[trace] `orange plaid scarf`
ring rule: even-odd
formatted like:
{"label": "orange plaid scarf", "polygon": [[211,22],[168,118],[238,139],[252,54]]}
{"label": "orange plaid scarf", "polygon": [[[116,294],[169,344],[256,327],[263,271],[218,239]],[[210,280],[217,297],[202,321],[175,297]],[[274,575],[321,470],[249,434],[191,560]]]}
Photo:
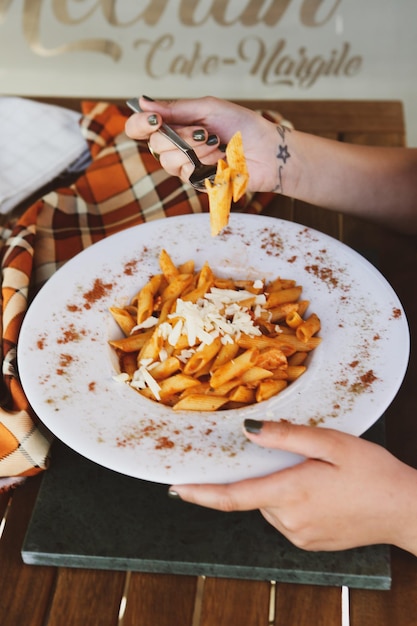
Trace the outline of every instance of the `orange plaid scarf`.
{"label": "orange plaid scarf", "polygon": [[[30,301],[43,283],[68,260],[88,246],[120,230],[148,221],[175,215],[208,211],[207,196],[167,174],[150,154],[145,143],[130,140],[124,132],[125,121],[130,113],[127,109],[106,103],[84,102],[81,129],[89,145],[92,161],[86,170],[73,185],[50,192],[30,207],[17,221],[2,229],[1,249],[2,281],[2,335],[3,369],[0,415],[0,477],[23,477],[35,474],[47,468],[52,437],[32,410],[20,384],[16,359],[16,350],[20,327]],[[258,214],[272,199],[274,194],[255,194],[244,199],[233,209]],[[281,117],[268,111],[267,116],[278,121]]]}

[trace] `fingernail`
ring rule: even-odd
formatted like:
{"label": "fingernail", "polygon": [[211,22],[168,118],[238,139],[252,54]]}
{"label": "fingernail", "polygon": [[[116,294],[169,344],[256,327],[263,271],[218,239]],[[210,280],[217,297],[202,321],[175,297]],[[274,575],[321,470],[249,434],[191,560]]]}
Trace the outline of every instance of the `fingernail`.
{"label": "fingernail", "polygon": [[194,131],[192,136],[195,141],[204,141],[206,135],[204,130],[203,129],[199,129]]}
{"label": "fingernail", "polygon": [[149,124],[152,126],[154,126],[158,124],[158,119],[156,115],[154,114],[150,114],[147,119]]}
{"label": "fingernail", "polygon": [[209,135],[207,139],[206,144],[210,146],[215,145],[217,144],[219,140],[217,136],[218,135]]}
{"label": "fingernail", "polygon": [[247,432],[253,434],[260,434],[263,426],[263,422],[261,421],[256,420],[252,419],[245,419],[244,422],[244,427]]}
{"label": "fingernail", "polygon": [[148,101],[152,102],[156,101],[155,100],[145,95],[142,95],[143,98]]}
{"label": "fingernail", "polygon": [[168,491],[168,496],[173,499],[181,500],[181,498],[177,491],[174,491],[176,490],[170,488]]}
{"label": "fingernail", "polygon": [[221,143],[218,147],[219,150],[224,153],[226,152],[227,144],[223,143],[222,145]]}

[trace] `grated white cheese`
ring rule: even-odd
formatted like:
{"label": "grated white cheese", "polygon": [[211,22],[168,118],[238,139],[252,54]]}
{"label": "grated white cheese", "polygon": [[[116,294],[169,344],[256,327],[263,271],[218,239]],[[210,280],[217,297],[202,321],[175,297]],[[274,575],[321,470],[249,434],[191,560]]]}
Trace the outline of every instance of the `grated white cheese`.
{"label": "grated white cheese", "polygon": [[[238,337],[243,333],[250,335],[260,335],[261,331],[254,323],[248,308],[240,306],[239,302],[254,298],[253,294],[245,290],[238,291],[218,288],[212,288],[205,296],[194,303],[178,299],[175,312],[167,317],[174,318],[180,317],[183,321],[182,333],[186,335],[190,346],[194,346],[198,342],[209,346],[216,337]],[[266,299],[264,294],[255,296],[255,301],[259,314],[262,310],[261,305],[265,303]],[[168,340],[171,344],[171,335]],[[174,338],[178,340],[177,334]]]}
{"label": "grated white cheese", "polygon": [[147,318],[142,322],[134,326],[131,331],[131,334],[138,330],[151,328],[157,325],[158,321],[158,318],[154,316],[151,316]]}
{"label": "grated white cheese", "polygon": [[167,322],[164,322],[159,325],[158,330],[158,334],[163,340],[167,340],[170,333],[171,333],[172,329],[172,325]]}
{"label": "grated white cheese", "polygon": [[179,355],[177,355],[177,357],[182,363],[186,363],[191,357],[195,352],[195,349],[183,349]]}
{"label": "grated white cheese", "polygon": [[[168,316],[168,321],[160,323],[155,332],[171,346],[175,346],[182,335],[186,335],[189,348],[182,350],[178,357],[184,364],[198,350],[212,343],[216,337],[220,337],[223,344],[231,343],[243,334],[258,336],[262,334],[260,329],[255,325],[249,308],[239,303],[250,299],[254,303],[254,312],[256,317],[260,317],[265,311],[262,306],[267,301],[264,293],[256,295],[246,290],[232,290],[213,287],[206,295],[195,303],[177,299],[175,312]],[[160,400],[160,386],[150,373],[154,367],[168,358],[168,351],[163,347],[158,356],[159,360],[142,359],[130,382],[131,386],[137,389],[149,388],[156,399]],[[157,317],[151,316],[135,328],[150,328],[158,323]],[[263,281],[255,281],[254,285],[257,289],[263,287]],[[120,376],[116,378],[126,383],[126,378]]]}
{"label": "grated white cheese", "polygon": [[129,376],[127,373],[123,372],[113,376],[113,380],[114,380],[117,382],[128,382],[129,380]]}
{"label": "grated white cheese", "polygon": [[183,327],[184,324],[182,320],[178,320],[174,327],[172,329],[168,336],[168,342],[171,346],[175,346],[177,344],[180,337],[182,333]]}
{"label": "grated white cheese", "polygon": [[144,389],[147,387],[149,387],[152,393],[157,400],[160,400],[159,392],[161,388],[157,382],[152,376],[148,370],[149,367],[152,363],[152,359],[145,359],[140,362],[140,367],[135,371],[132,379],[130,384],[133,388],[140,389]]}
{"label": "grated white cheese", "polygon": [[[212,287],[210,291],[204,295],[204,299],[208,300],[220,306],[229,303],[234,302],[238,302],[249,299],[254,297],[254,294],[246,290],[221,289],[221,288]],[[265,302],[265,294],[259,294],[255,296],[255,303],[259,297],[261,301]]]}

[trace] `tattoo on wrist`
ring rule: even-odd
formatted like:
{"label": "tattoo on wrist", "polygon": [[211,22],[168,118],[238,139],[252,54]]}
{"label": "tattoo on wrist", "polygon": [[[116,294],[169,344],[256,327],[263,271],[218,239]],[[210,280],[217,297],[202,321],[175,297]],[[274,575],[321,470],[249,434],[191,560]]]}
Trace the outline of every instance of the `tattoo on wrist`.
{"label": "tattoo on wrist", "polygon": [[288,147],[286,143],[286,133],[291,132],[290,129],[284,126],[277,126],[276,128],[280,139],[278,147],[278,151],[276,157],[279,162],[278,169],[278,180],[276,185],[273,190],[273,192],[284,194],[283,190],[282,175],[284,167],[291,156],[288,150]]}

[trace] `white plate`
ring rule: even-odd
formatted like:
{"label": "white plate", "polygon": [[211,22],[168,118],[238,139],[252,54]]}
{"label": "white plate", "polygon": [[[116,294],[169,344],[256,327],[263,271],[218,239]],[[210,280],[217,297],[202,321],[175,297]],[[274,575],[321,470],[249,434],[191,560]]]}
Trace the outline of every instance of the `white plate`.
{"label": "white plate", "polygon": [[[114,235],[92,246],[72,259],[47,282],[32,303],[23,322],[18,346],[18,365],[23,387],[32,406],[46,426],[60,439],[79,453],[102,465],[128,475],[161,483],[230,481],[267,473],[294,463],[299,457],[284,452],[261,449],[246,440],[241,429],[244,418],[286,420],[323,425],[357,435],[361,434],[379,418],[397,393],[406,371],[409,352],[409,335],[406,317],[397,296],[382,275],[366,260],[347,246],[319,232],[297,224],[273,218],[236,214],[231,216],[229,227],[217,238],[210,237],[208,214],[182,216],[149,222]],[[274,399],[243,409],[211,413],[197,412],[177,412],[142,397],[128,386],[113,379],[116,366],[106,341],[120,334],[108,311],[110,305],[126,303],[158,268],[158,257],[162,246],[169,252],[176,264],[193,258],[198,268],[207,260],[220,275],[242,278],[272,278],[278,276],[294,279],[304,288],[302,297],[310,301],[310,309],[318,314],[322,323],[322,344],[311,354],[307,373]]]}

